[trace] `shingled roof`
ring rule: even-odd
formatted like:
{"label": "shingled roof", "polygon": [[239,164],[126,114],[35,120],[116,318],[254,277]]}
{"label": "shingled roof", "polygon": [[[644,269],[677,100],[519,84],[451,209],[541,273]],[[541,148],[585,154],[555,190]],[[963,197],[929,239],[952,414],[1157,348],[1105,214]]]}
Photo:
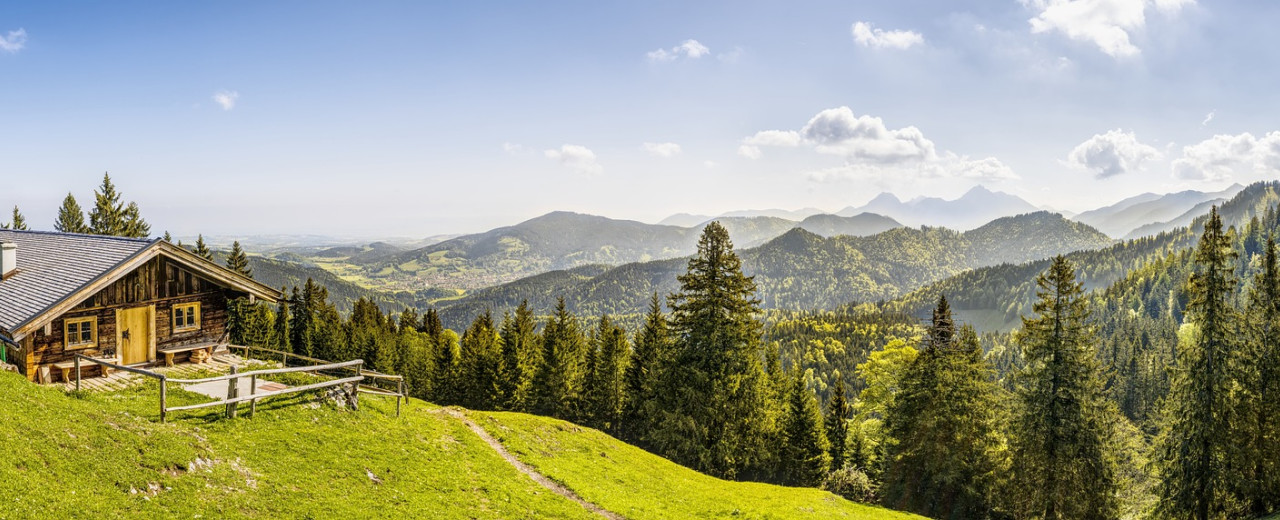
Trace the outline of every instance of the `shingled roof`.
{"label": "shingled roof", "polygon": [[152,240],[36,231],[0,230],[0,242],[11,242],[17,244],[17,262],[14,274],[0,282],[0,329],[12,331],[14,327],[34,317],[124,261],[147,248]]}

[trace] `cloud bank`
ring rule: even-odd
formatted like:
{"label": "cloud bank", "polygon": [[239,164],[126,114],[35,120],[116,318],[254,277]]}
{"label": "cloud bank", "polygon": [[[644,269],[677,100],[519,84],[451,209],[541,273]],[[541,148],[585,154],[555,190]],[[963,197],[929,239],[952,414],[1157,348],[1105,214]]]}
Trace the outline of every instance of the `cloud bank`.
{"label": "cloud bank", "polygon": [[1094,172],[1096,177],[1101,179],[1140,170],[1151,160],[1159,159],[1162,155],[1156,148],[1139,142],[1133,132],[1126,132],[1117,129],[1096,135],[1077,146],[1068,154],[1067,164]]}

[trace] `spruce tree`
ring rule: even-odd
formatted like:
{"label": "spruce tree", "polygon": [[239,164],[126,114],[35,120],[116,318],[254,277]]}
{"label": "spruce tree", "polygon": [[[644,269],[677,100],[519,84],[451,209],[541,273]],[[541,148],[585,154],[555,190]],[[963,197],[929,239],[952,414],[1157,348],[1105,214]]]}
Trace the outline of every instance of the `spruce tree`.
{"label": "spruce tree", "polygon": [[241,247],[238,241],[234,241],[233,247],[226,260],[226,267],[232,271],[247,277],[252,278],[252,270],[249,265],[247,255]]}
{"label": "spruce tree", "polygon": [[486,311],[475,319],[462,336],[460,348],[462,377],[465,394],[461,400],[463,405],[469,408],[483,410],[492,410],[496,408],[501,396],[499,381],[502,359],[497,335],[490,312]]}
{"label": "spruce tree", "polygon": [[198,236],[195,246],[194,253],[208,261],[213,261],[213,257],[212,253],[208,248],[203,240],[202,234]]}
{"label": "spruce tree", "polygon": [[1172,367],[1172,381],[1169,394],[1165,399],[1160,435],[1155,446],[1160,478],[1158,512],[1165,516],[1201,520],[1239,513],[1227,510],[1235,476],[1228,464],[1231,445],[1238,440],[1231,437],[1232,386],[1231,357],[1236,345],[1236,312],[1231,303],[1236,282],[1231,264],[1235,254],[1215,206],[1204,225],[1204,231],[1193,255],[1195,270],[1187,284],[1188,300],[1185,317],[1197,330],[1189,346],[1180,350],[1176,366]]}
{"label": "spruce tree", "polygon": [[1280,509],[1280,271],[1274,239],[1269,235],[1265,241],[1261,270],[1255,275],[1247,300],[1243,332],[1244,340],[1236,368],[1239,382],[1234,439],[1237,495],[1247,504],[1249,516],[1260,517]]}
{"label": "spruce tree", "polygon": [[689,261],[687,273],[679,276],[680,289],[667,299],[672,312],[670,324],[673,338],[673,362],[664,373],[658,394],[660,414],[653,436],[653,444],[660,454],[697,470],[732,479],[741,472],[757,469],[767,460],[766,440],[770,427],[766,410],[770,393],[763,368],[762,325],[756,318],[760,311],[754,279],[741,273],[741,259],[734,253],[727,229],[714,221],[705,227],[698,243],[696,256]]}
{"label": "spruce tree", "polygon": [[780,447],[779,462],[783,483],[799,486],[816,486],[822,482],[830,468],[831,458],[828,452],[830,447],[823,423],[823,418],[815,396],[806,386],[802,374],[798,370],[791,380],[787,394],[786,405],[782,418],[782,443]]}
{"label": "spruce tree", "polygon": [[135,202],[130,202],[125,209],[122,216],[123,222],[123,229],[120,236],[135,238],[145,238],[149,236],[150,232],[150,226],[140,215],[140,210]]}
{"label": "spruce tree", "polygon": [[500,383],[503,409],[514,411],[527,412],[531,410],[533,380],[540,356],[541,343],[535,331],[536,322],[526,300],[519,305],[514,313],[506,315],[501,326],[502,368]]}
{"label": "spruce tree", "polygon": [[434,366],[431,385],[433,402],[440,405],[457,405],[465,393],[461,379],[460,347],[444,334],[442,329],[441,333],[435,339],[436,344],[435,349]]}
{"label": "spruce tree", "polygon": [[171,235],[167,229],[162,237],[162,238],[165,242],[172,243],[173,243],[173,240]]}
{"label": "spruce tree", "polygon": [[1073,265],[1062,256],[1057,256],[1047,270],[1036,278],[1038,300],[1033,305],[1035,318],[1022,317],[1022,332],[1017,336],[1025,364],[1017,376],[1018,407],[1012,435],[1012,464],[1017,491],[1012,494],[1016,509],[1028,517],[1049,520],[1082,518],[1105,519],[1118,517],[1116,470],[1111,452],[1118,412],[1105,398],[1101,366],[1094,358],[1099,344],[1089,323],[1089,312],[1082,284],[1076,281]]}
{"label": "spruce tree", "polygon": [[315,348],[312,323],[314,317],[312,313],[317,288],[312,279],[308,278],[301,292],[296,286],[293,288],[291,302],[291,320],[289,326],[291,334],[290,344],[292,348],[292,352],[307,356],[314,356]]}
{"label": "spruce tree", "polygon": [[55,230],[66,233],[89,233],[90,229],[85,223],[83,210],[71,193],[69,192],[58,211],[57,218],[54,224]]}
{"label": "spruce tree", "polygon": [[837,369],[831,377],[835,380],[828,403],[825,419],[825,431],[830,444],[831,466],[833,470],[839,470],[845,466],[846,458],[846,445],[849,429],[849,421],[853,409],[847,398],[846,391],[843,378]]}
{"label": "spruce tree", "polygon": [[608,315],[602,315],[597,328],[591,336],[589,348],[588,375],[584,396],[587,407],[586,413],[592,420],[591,426],[616,434],[620,425],[625,392],[624,375],[628,359],[628,348],[625,331],[612,323]]}
{"label": "spruce tree", "polygon": [[983,357],[976,333],[967,326],[956,332],[946,298],[940,298],[921,352],[912,363],[900,382],[901,388],[892,401],[885,417],[886,444],[885,451],[884,502],[891,507],[937,518],[984,518],[990,515],[996,474],[1003,466],[999,450],[997,389],[990,367]]}
{"label": "spruce tree", "polygon": [[541,357],[534,381],[535,411],[540,414],[568,420],[578,417],[581,386],[584,374],[585,354],[585,342],[577,318],[568,311],[563,298],[559,298],[554,316],[548,318],[543,331]]}
{"label": "spruce tree", "polygon": [[89,213],[90,233],[101,235],[122,236],[126,228],[126,218],[124,206],[120,201],[120,195],[117,191],[108,174],[104,174],[103,181],[99,189],[95,192],[95,206]]}
{"label": "spruce tree", "polygon": [[15,205],[13,210],[11,223],[9,227],[11,229],[24,231],[29,229],[24,216],[20,212],[19,207]]}
{"label": "spruce tree", "polygon": [[[277,305],[275,323],[270,347],[285,352],[291,352],[290,340],[291,339],[290,328],[291,318],[288,298],[281,298]],[[281,295],[285,294],[285,288],[281,287]]]}
{"label": "spruce tree", "polygon": [[636,335],[633,354],[624,376],[626,388],[622,423],[625,439],[648,447],[649,432],[654,426],[654,415],[656,411],[655,394],[662,372],[669,361],[670,353],[670,339],[668,334],[666,317],[663,315],[658,294],[654,293],[651,300],[649,311],[640,332]]}

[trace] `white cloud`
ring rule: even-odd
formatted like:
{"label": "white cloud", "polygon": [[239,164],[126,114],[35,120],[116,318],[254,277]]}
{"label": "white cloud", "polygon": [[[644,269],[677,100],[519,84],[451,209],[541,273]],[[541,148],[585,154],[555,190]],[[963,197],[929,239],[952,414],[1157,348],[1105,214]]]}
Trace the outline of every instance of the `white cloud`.
{"label": "white cloud", "polygon": [[738,154],[753,160],[763,155],[762,147],[786,147],[807,146],[819,153],[840,156],[846,161],[844,165],[809,173],[808,178],[817,181],[864,179],[939,177],[975,179],[994,181],[1019,178],[1010,168],[995,158],[972,159],[951,152],[939,153],[934,143],[917,128],[912,126],[896,129],[889,129],[880,118],[868,115],[856,116],[850,108],[844,106],[821,111],[807,122],[800,131],[764,130],[744,139],[738,150]]}
{"label": "white cloud", "polygon": [[1160,158],[1162,154],[1156,148],[1138,141],[1134,133],[1115,129],[1102,134],[1095,135],[1074,148],[1067,156],[1067,164],[1094,172],[1097,178],[1106,178],[1135,171],[1141,170],[1147,162]]}
{"label": "white cloud", "polygon": [[679,144],[671,142],[660,143],[644,142],[641,149],[653,156],[665,158],[669,158],[681,153],[681,148]]}
{"label": "white cloud", "polygon": [[597,162],[595,153],[581,145],[564,144],[560,149],[549,149],[544,152],[545,157],[554,160],[571,169],[580,173],[590,175],[602,173],[602,166]]}
{"label": "white cloud", "polygon": [[521,155],[534,152],[535,150],[529,147],[516,143],[504,142],[502,146],[504,152],[513,155]]}
{"label": "white cloud", "polygon": [[212,98],[224,111],[232,110],[235,106],[239,96],[238,92],[234,91],[220,90],[213,95]]}
{"label": "white cloud", "polygon": [[811,119],[801,131],[801,135],[808,141],[816,144],[816,148],[819,152],[839,155],[873,162],[890,163],[914,160],[927,160],[936,157],[934,144],[923,136],[922,132],[913,126],[890,131],[880,118],[871,116],[855,116],[847,106],[822,111]]}
{"label": "white cloud", "polygon": [[12,53],[16,53],[24,48],[27,38],[27,34],[24,28],[9,31],[6,35],[0,35],[0,50]]}
{"label": "white cloud", "polygon": [[683,56],[690,59],[696,59],[710,54],[710,49],[696,40],[689,39],[676,46],[669,49],[659,49],[646,53],[648,60],[653,63],[660,63],[673,61]]}
{"label": "white cloud", "polygon": [[916,45],[924,44],[923,36],[917,32],[905,30],[893,30],[887,31],[874,27],[868,23],[859,21],[853,24],[852,32],[855,42],[863,46],[877,48],[906,49]]}
{"label": "white cloud", "polygon": [[1201,123],[1201,126],[1205,126],[1211,122],[1215,117],[1216,111],[1210,111],[1205,117]]}
{"label": "white cloud", "polygon": [[722,62],[730,64],[738,63],[742,58],[745,53],[743,48],[735,46],[732,50],[717,54],[717,59]]}
{"label": "white cloud", "polygon": [[1248,132],[1236,135],[1216,135],[1199,143],[1183,147],[1181,157],[1172,163],[1174,175],[1179,178],[1191,180],[1218,181],[1229,179],[1236,173],[1248,170],[1273,174],[1280,172],[1280,132],[1271,132],[1259,139]]}
{"label": "white cloud", "polygon": [[1138,55],[1142,51],[1129,40],[1133,33],[1146,27],[1146,9],[1152,8],[1168,16],[1176,15],[1183,7],[1194,5],[1196,0],[1021,0],[1024,5],[1040,12],[1029,21],[1033,33],[1061,32],[1070,39],[1092,43],[1105,53],[1115,58],[1124,58]]}

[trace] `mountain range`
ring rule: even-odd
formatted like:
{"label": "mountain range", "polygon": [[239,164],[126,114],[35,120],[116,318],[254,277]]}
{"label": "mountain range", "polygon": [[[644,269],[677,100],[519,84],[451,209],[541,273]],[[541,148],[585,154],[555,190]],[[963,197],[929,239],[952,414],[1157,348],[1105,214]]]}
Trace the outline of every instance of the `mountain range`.
{"label": "mountain range", "polygon": [[1073,219],[1094,227],[1115,238],[1134,238],[1151,235],[1189,225],[1192,219],[1207,212],[1210,205],[1219,204],[1239,193],[1245,186],[1235,184],[1219,192],[1203,192],[1191,190],[1161,195],[1153,193],[1146,193],[1125,199],[1111,205],[1080,213]]}
{"label": "mountain range", "polygon": [[[890,299],[929,283],[979,267],[1039,259],[1071,251],[1106,247],[1114,241],[1094,228],[1042,211],[996,220],[966,233],[942,228],[895,228],[865,236],[841,235],[826,237],[801,228],[792,229],[760,246],[740,250],[745,272],[755,277],[763,307],[783,309],[830,308],[853,301],[865,302]],[[571,309],[581,315],[641,313],[653,292],[665,295],[677,287],[676,277],[686,269],[687,257],[617,265],[590,265],[543,273],[497,286],[473,291],[461,299],[440,303],[442,317],[448,326],[464,326],[468,320],[488,309],[500,314],[527,299],[536,312],[548,312],[562,295]]]}

